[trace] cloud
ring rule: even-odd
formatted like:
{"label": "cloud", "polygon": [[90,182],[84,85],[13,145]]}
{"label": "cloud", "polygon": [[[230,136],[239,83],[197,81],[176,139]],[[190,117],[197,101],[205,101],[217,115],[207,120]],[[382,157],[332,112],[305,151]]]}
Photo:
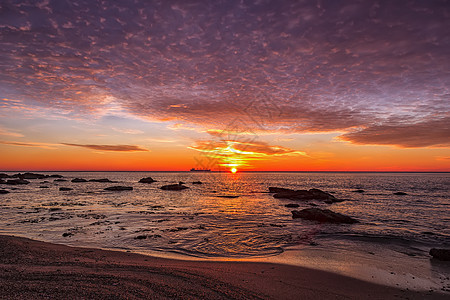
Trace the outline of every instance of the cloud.
{"label": "cloud", "polygon": [[450,117],[446,118],[434,119],[416,123],[400,122],[391,122],[379,125],[368,126],[359,130],[342,135],[337,138],[356,144],[393,145],[404,148],[435,147],[450,147]]}
{"label": "cloud", "polygon": [[22,137],[25,135],[12,131],[11,130],[0,127],[0,135],[5,136]]}
{"label": "cloud", "polygon": [[24,142],[6,141],[1,141],[0,139],[0,144],[2,144],[16,146],[31,147],[35,147],[47,149],[56,149],[57,144],[43,143]]}
{"label": "cloud", "polygon": [[102,145],[82,144],[62,143],[61,142],[62,145],[80,147],[94,150],[103,151],[110,151],[127,152],[146,151],[150,151],[148,150],[135,145]]}
{"label": "cloud", "polygon": [[305,152],[300,151],[276,145],[270,145],[264,142],[249,139],[246,141],[231,140],[209,141],[197,141],[195,145],[188,147],[191,149],[201,152],[204,156],[208,158],[209,164],[216,164],[220,166],[250,166],[250,161],[270,159],[270,157],[293,156],[301,155],[306,156]]}
{"label": "cloud", "polygon": [[[400,145],[437,145],[437,141],[405,141],[398,143],[391,136],[399,136],[407,130],[402,125],[426,123],[429,117],[441,118],[449,111],[450,61],[448,57],[450,27],[448,4],[444,1],[349,1],[345,4],[329,1],[317,3],[310,1],[249,1],[229,0],[226,5],[216,1],[173,1],[169,3],[149,1],[105,3],[99,0],[81,0],[76,3],[55,1],[23,5],[17,0],[2,4],[0,55],[2,62],[0,85],[4,99],[17,99],[16,102],[0,101],[0,110],[29,110],[29,115],[39,108],[63,112],[67,118],[91,118],[105,113],[125,111],[143,119],[176,122],[175,128],[191,128],[223,130],[239,122],[249,132],[346,132],[361,128],[365,129],[344,136],[348,141]],[[389,118],[408,118],[410,122],[398,125],[390,123]],[[383,131],[376,141],[366,137],[376,131]],[[429,136],[440,136],[439,129],[429,127]]]}

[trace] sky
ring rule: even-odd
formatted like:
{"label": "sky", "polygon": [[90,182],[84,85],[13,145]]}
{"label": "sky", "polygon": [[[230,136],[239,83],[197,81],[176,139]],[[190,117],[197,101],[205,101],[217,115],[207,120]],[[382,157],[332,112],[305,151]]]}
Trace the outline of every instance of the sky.
{"label": "sky", "polygon": [[239,170],[332,171],[450,171],[450,1],[441,0],[351,1],[240,1],[129,1],[65,0],[22,1],[0,0],[0,170],[188,170],[194,167],[225,171],[235,167]]}

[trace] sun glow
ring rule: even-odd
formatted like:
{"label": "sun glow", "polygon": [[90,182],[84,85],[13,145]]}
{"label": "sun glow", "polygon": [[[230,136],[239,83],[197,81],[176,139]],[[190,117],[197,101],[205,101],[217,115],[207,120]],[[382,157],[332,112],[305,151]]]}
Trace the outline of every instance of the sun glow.
{"label": "sun glow", "polygon": [[237,169],[235,168],[233,168],[230,170],[233,174],[237,172]]}

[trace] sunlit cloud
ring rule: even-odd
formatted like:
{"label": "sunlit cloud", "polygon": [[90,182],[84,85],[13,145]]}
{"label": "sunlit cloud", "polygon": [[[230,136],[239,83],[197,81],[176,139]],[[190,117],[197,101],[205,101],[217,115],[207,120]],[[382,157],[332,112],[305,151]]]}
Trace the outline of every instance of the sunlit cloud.
{"label": "sunlit cloud", "polygon": [[0,135],[3,136],[21,137],[25,136],[24,135],[20,133],[4,128],[0,127]]}
{"label": "sunlit cloud", "polygon": [[34,147],[48,149],[57,149],[57,144],[43,143],[25,142],[6,141],[1,141],[0,139],[0,144],[16,146],[29,147]]}
{"label": "sunlit cloud", "polygon": [[206,157],[213,160],[215,165],[227,167],[244,167],[251,166],[251,161],[260,160],[265,160],[270,158],[286,156],[306,156],[305,152],[275,145],[270,145],[264,142],[256,141],[220,140],[222,141],[197,141],[195,145],[189,147],[189,148],[200,152]]}
{"label": "sunlit cloud", "polygon": [[89,149],[93,150],[106,151],[129,152],[142,151],[149,151],[149,150],[139,147],[141,146],[131,145],[101,145],[83,144],[63,143],[61,143],[62,145],[80,147]]}

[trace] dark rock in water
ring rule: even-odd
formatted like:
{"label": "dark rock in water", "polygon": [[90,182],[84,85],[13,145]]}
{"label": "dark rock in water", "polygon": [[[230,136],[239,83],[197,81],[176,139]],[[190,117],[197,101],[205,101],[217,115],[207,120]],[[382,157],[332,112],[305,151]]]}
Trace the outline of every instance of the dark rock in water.
{"label": "dark rock in water", "polygon": [[30,182],[26,180],[22,179],[10,179],[12,180],[7,180],[5,184],[10,185],[18,185],[29,184]]}
{"label": "dark rock in water", "polygon": [[392,194],[397,195],[409,195],[407,193],[403,192],[395,192]]}
{"label": "dark rock in water", "polygon": [[450,261],[450,249],[446,249],[432,248],[429,252],[429,253],[433,258],[444,261]]}
{"label": "dark rock in water", "polygon": [[181,184],[173,184],[169,185],[165,185],[161,187],[160,188],[160,189],[165,190],[179,191],[180,190],[188,189],[190,187],[187,187]]}
{"label": "dark rock in water", "polygon": [[0,184],[5,184],[6,182],[6,181],[0,178]]}
{"label": "dark rock in water", "polygon": [[281,198],[300,201],[317,200],[324,201],[327,203],[332,203],[344,201],[336,198],[332,195],[318,189],[302,190],[293,190],[273,187],[269,187],[269,192],[273,192],[277,193],[272,196],[276,198]]}
{"label": "dark rock in water", "polygon": [[365,191],[361,189],[358,189],[351,192],[360,193],[364,193]]}
{"label": "dark rock in water", "polygon": [[65,179],[55,179],[54,182],[64,182],[68,180]]}
{"label": "dark rock in water", "polygon": [[47,176],[43,174],[39,174],[26,172],[26,173],[21,174],[21,173],[16,174],[11,177],[17,177],[23,179],[42,179],[47,178]]}
{"label": "dark rock in water", "polygon": [[269,187],[269,192],[272,193],[277,193],[290,192],[294,192],[295,190],[285,188],[273,187]]}
{"label": "dark rock in water", "polygon": [[76,183],[87,182],[87,180],[82,178],[74,178],[76,179],[71,180],[71,182]]}
{"label": "dark rock in water", "polygon": [[106,183],[104,182],[108,183],[112,183],[114,182],[106,178],[102,178],[104,179],[90,179],[89,182],[101,182]]}
{"label": "dark rock in water", "polygon": [[59,190],[62,191],[67,191],[74,190],[72,188],[62,187],[60,187]]}
{"label": "dark rock in water", "polygon": [[240,196],[236,195],[219,195],[215,197],[226,198],[232,198],[230,199],[234,198],[238,198]]}
{"label": "dark rock in water", "polygon": [[349,224],[358,223],[359,221],[348,216],[338,213],[332,211],[327,209],[312,208],[308,208],[300,211],[295,211],[297,210],[292,211],[292,218],[300,218],[308,220],[317,221],[323,223],[338,223]]}
{"label": "dark rock in water", "polygon": [[285,207],[292,208],[296,208],[300,206],[297,204],[286,204]]}
{"label": "dark rock in water", "polygon": [[10,193],[10,192],[6,190],[0,189],[0,194],[6,194]]}
{"label": "dark rock in water", "polygon": [[4,173],[0,173],[0,178],[10,178],[10,176]]}
{"label": "dark rock in water", "polygon": [[185,184],[185,182],[181,181],[180,180],[178,184],[181,185]]}
{"label": "dark rock in water", "polygon": [[122,191],[133,190],[133,187],[123,186],[110,186],[112,187],[108,187],[103,190],[110,191]]}
{"label": "dark rock in water", "polygon": [[202,184],[202,182],[200,181],[196,181],[192,182],[192,184]]}
{"label": "dark rock in water", "polygon": [[53,174],[48,176],[50,178],[63,178],[64,176],[57,174]]}
{"label": "dark rock in water", "polygon": [[150,177],[145,177],[147,178],[143,178],[138,181],[141,183],[152,183],[157,181],[155,180],[154,179]]}
{"label": "dark rock in water", "polygon": [[73,236],[73,233],[69,232],[66,232],[61,235],[64,237],[68,237]]}
{"label": "dark rock in water", "polygon": [[39,188],[50,188],[47,186],[39,186]]}

